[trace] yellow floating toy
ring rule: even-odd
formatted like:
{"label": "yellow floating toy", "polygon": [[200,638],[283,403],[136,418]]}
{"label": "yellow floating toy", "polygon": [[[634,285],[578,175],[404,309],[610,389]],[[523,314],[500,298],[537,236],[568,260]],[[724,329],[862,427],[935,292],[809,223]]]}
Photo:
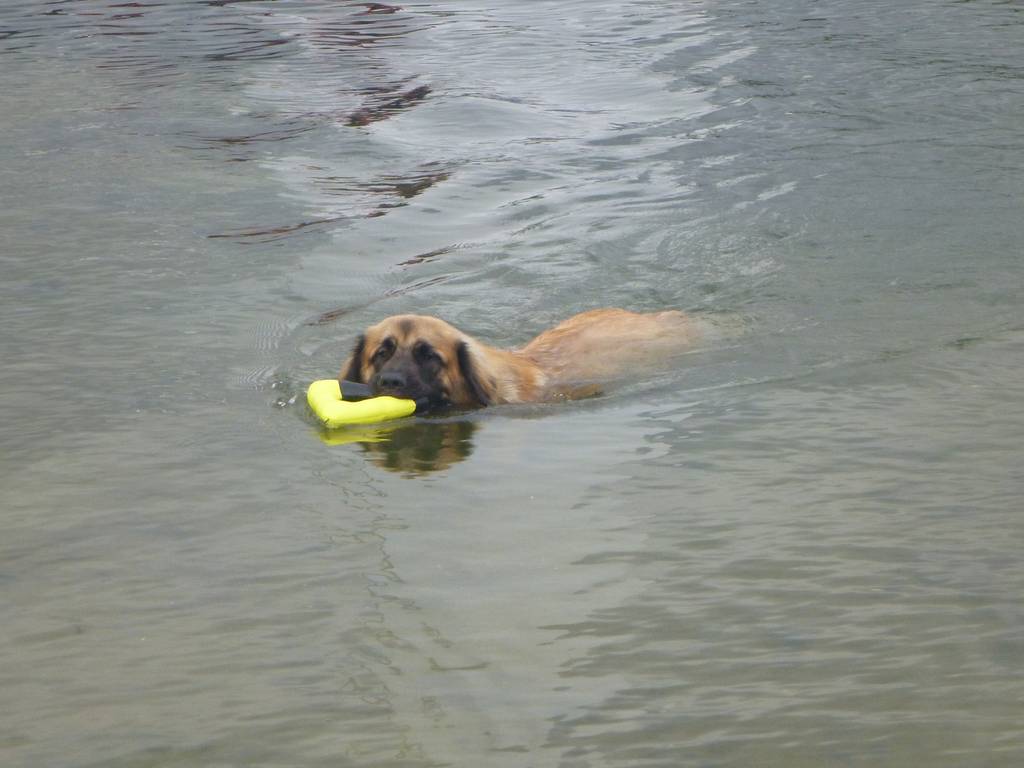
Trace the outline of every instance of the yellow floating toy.
{"label": "yellow floating toy", "polygon": [[307,401],[313,412],[326,427],[335,428],[350,425],[358,425],[373,424],[412,415],[417,409],[417,401],[386,396],[371,397],[360,401],[344,401],[340,382],[335,379],[313,381],[307,390]]}

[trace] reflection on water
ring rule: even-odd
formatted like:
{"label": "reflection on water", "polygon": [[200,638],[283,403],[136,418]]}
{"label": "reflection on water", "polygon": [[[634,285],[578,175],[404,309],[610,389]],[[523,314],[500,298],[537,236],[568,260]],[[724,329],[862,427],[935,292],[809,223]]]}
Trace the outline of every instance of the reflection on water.
{"label": "reflection on water", "polygon": [[[0,4],[0,326],[0,761],[5,766],[528,766],[1006,766],[1024,763],[1020,435],[1024,432],[1022,66],[1019,7],[1001,2],[806,3],[556,0],[540,3],[27,0]],[[420,419],[318,436],[302,405],[305,383],[336,371],[360,328],[400,311],[439,315],[499,346],[515,346],[573,313],[598,306],[685,310],[750,317],[749,332],[592,400]]]}
{"label": "reflection on water", "polygon": [[362,444],[362,448],[375,464],[390,471],[413,475],[448,469],[469,457],[472,452],[472,436],[477,427],[475,423],[469,420],[450,422],[425,422],[397,429],[389,435],[389,440]]}
{"label": "reflection on water", "polygon": [[359,444],[369,459],[381,468],[404,475],[414,476],[448,469],[472,455],[472,436],[478,425],[472,420],[439,421],[422,419],[410,424],[382,425],[362,429],[352,428],[320,431],[320,438],[328,446]]}

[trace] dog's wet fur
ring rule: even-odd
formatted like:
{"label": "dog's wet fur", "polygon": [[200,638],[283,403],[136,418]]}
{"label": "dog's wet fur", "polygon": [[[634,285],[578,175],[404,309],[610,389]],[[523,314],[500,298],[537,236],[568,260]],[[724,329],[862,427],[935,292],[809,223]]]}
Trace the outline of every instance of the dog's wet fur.
{"label": "dog's wet fur", "polygon": [[621,309],[598,309],[579,314],[542,333],[521,348],[509,350],[488,346],[436,317],[417,315],[394,315],[365,330],[341,369],[340,379],[369,384],[375,393],[426,401],[430,406],[467,408],[509,403],[537,402],[594,395],[603,383],[630,375],[636,367],[653,368],[672,355],[692,348],[704,336],[702,323],[677,310],[641,314]]}

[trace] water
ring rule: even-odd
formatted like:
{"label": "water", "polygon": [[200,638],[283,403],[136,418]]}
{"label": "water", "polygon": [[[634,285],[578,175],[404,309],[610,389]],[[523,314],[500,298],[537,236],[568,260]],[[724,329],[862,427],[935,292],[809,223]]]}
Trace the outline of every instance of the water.
{"label": "water", "polygon": [[[0,11],[0,321],[3,329],[0,374],[0,757],[5,766],[1019,766],[1024,759],[1024,569],[1020,440],[1024,424],[1022,8],[1014,2],[668,2],[402,3],[402,9],[330,2],[74,2],[6,3]],[[318,433],[300,401],[305,382],[334,373],[360,328],[390,313],[432,312],[495,344],[513,344],[581,309],[615,305],[743,316],[748,333],[587,402],[512,407],[392,426],[356,440]]]}

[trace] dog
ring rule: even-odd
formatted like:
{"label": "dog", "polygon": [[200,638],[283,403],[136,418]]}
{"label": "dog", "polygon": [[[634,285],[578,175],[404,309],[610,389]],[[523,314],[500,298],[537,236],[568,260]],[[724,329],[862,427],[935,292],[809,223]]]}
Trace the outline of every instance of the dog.
{"label": "dog", "polygon": [[539,335],[521,348],[508,350],[489,346],[436,317],[420,315],[398,315],[384,319],[360,335],[338,378],[370,385],[375,394],[427,401],[429,407],[472,408],[491,405],[575,399],[600,393],[602,383],[622,377],[638,366],[649,367],[699,343],[704,334],[703,323],[676,309],[652,313],[638,313],[616,308],[590,310],[574,316]]}

